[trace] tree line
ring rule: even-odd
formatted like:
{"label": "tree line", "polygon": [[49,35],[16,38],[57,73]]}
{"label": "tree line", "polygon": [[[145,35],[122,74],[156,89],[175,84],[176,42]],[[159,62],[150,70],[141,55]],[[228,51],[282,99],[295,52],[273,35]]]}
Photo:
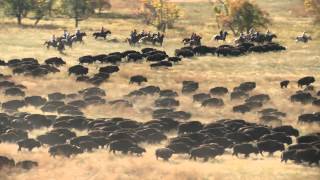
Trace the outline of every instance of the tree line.
{"label": "tree line", "polygon": [[[52,15],[69,17],[74,19],[76,28],[78,26],[80,21],[84,20],[96,13],[101,13],[103,9],[107,9],[111,8],[111,4],[110,0],[0,0],[0,5],[7,16],[12,16],[16,18],[19,25],[22,25],[22,19],[26,17],[27,15],[35,19],[35,25],[37,25],[41,19],[48,16],[52,18]],[[251,28],[266,28],[271,23],[271,19],[268,13],[260,8],[257,4],[250,0],[209,0],[213,9],[218,27],[221,29],[227,29],[232,31],[236,35],[244,32],[248,33]],[[181,10],[178,5],[167,0],[140,0],[137,2],[141,4],[141,6],[139,13],[143,23],[154,26],[159,30],[164,32],[168,28],[172,28],[181,15]],[[320,22],[320,0],[304,0],[304,5],[306,10],[315,16],[315,21]]]}
{"label": "tree line", "polygon": [[60,15],[66,16],[75,20],[75,26],[78,28],[79,22],[89,17],[97,11],[94,10],[98,9],[99,14],[105,8],[111,8],[110,0],[0,0],[0,4],[4,11],[4,15],[15,17],[17,20],[17,22],[20,26],[22,23],[22,19],[26,17],[31,13],[31,17],[35,19],[35,26],[40,22],[40,20],[47,16]]}

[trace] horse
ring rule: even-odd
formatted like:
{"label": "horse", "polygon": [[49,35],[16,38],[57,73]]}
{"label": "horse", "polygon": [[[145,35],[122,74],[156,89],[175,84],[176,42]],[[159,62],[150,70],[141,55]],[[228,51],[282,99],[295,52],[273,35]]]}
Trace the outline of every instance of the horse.
{"label": "horse", "polygon": [[130,37],[125,40],[129,43],[130,46],[135,46],[138,42],[139,44],[139,39],[136,37]]}
{"label": "horse", "polygon": [[218,34],[213,37],[213,38],[215,41],[219,41],[220,40],[225,41],[228,34],[229,33],[225,31],[221,34]]}
{"label": "horse", "polygon": [[[164,36],[162,33],[160,36],[157,34],[149,35],[145,36],[147,35],[140,35],[139,33],[138,37],[139,39],[139,43],[147,44],[149,42],[153,44],[151,45],[156,45],[158,42],[161,47],[162,45],[164,40]],[[139,35],[143,37],[139,38]]]}
{"label": "horse", "polygon": [[144,36],[140,38],[139,39],[139,43],[147,44],[147,42],[153,43],[154,39],[154,36]]}
{"label": "horse", "polygon": [[51,46],[52,47],[56,48],[57,47],[57,43],[59,42],[56,41],[45,41],[44,46],[45,44],[48,50]]}
{"label": "horse", "polygon": [[72,48],[74,40],[75,40],[75,37],[74,36],[70,36],[66,39],[63,37],[61,37],[57,38],[57,41],[62,43],[70,48]]}
{"label": "horse", "polygon": [[93,33],[93,35],[95,38],[96,39],[99,37],[101,37],[105,39],[106,39],[106,37],[110,34],[111,36],[111,31],[107,30],[108,31],[101,32],[97,32]]}
{"label": "horse", "polygon": [[253,42],[260,43],[268,42],[268,43],[272,42],[273,38],[277,38],[278,37],[274,34],[265,34],[257,33],[259,34],[252,35],[250,40]]}
{"label": "horse", "polygon": [[74,42],[78,42],[83,43],[83,37],[87,35],[86,34],[85,32],[82,32],[75,35],[72,35],[71,41]]}
{"label": "horse", "polygon": [[184,38],[182,41],[182,42],[184,45],[188,45],[189,44],[191,46],[200,46],[201,45],[201,41],[202,37],[198,36],[198,37],[192,39],[190,38]]}
{"label": "horse", "polygon": [[165,37],[163,33],[162,35],[158,36],[158,35],[153,38],[153,43],[152,41],[153,45],[156,45],[156,42],[157,44],[158,42],[161,47],[163,45],[164,37]]}
{"label": "horse", "polygon": [[139,43],[145,43],[148,41],[144,38],[150,37],[148,35],[140,34],[136,34],[138,35],[131,34],[129,38],[126,39],[127,43],[128,41],[130,46],[134,46]]}
{"label": "horse", "polygon": [[312,40],[311,36],[297,36],[296,38],[296,42],[301,42],[306,43],[310,40]]}
{"label": "horse", "polygon": [[61,41],[57,43],[57,49],[62,55],[63,53],[63,52],[65,49],[65,45],[63,41]]}
{"label": "horse", "polygon": [[265,41],[270,43],[270,41],[271,43],[273,39],[278,37],[277,36],[276,34],[266,34],[265,37]]}

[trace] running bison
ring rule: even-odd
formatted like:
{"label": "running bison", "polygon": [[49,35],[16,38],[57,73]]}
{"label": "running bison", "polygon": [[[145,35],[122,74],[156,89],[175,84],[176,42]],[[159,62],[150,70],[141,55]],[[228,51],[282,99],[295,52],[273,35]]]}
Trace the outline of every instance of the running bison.
{"label": "running bison", "polygon": [[137,83],[139,85],[140,85],[144,82],[147,82],[147,78],[141,75],[134,75],[136,76],[132,76],[130,79],[130,84]]}
{"label": "running bison", "polygon": [[315,78],[312,76],[308,76],[304,77],[300,79],[299,79],[297,83],[298,83],[298,87],[308,86],[313,83],[315,82]]}
{"label": "running bison", "polygon": [[161,149],[157,149],[155,153],[156,155],[156,159],[160,158],[159,157],[166,161],[168,161],[171,157],[173,155],[174,151],[168,148],[159,148]]}
{"label": "running bison", "polygon": [[233,154],[231,155],[236,155],[238,158],[238,154],[244,154],[246,158],[249,157],[250,154],[253,153],[257,155],[259,153],[259,149],[253,145],[249,143],[245,143],[241,144],[238,144],[233,147]]}
{"label": "running bison", "polygon": [[31,150],[36,147],[39,148],[41,146],[40,142],[34,139],[27,139],[23,140],[17,142],[19,143],[17,143],[19,147],[18,150],[19,151],[23,150],[21,149],[24,148],[25,148],[29,150],[29,151],[33,151]]}

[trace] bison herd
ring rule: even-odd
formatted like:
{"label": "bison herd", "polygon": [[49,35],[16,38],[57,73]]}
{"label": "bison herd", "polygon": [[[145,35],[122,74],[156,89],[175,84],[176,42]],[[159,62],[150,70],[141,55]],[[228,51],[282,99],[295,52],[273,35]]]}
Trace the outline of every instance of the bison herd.
{"label": "bison herd", "polygon": [[[211,54],[211,55],[236,56],[242,55],[251,52],[261,52],[278,51],[285,50],[285,48],[278,44],[272,43],[261,45],[255,45],[251,43],[243,43],[236,46],[226,45],[222,45],[218,47],[199,46],[193,47],[190,46],[175,50],[175,55],[173,56],[168,55],[165,51],[158,50],[154,48],[143,48],[141,52],[134,50],[129,50],[121,52],[113,52],[108,54],[90,55],[83,56],[79,58],[79,64],[69,68],[69,74],[73,74],[78,76],[77,81],[87,82],[94,85],[99,85],[108,80],[111,74],[115,73],[119,71],[118,65],[121,63],[132,62],[140,62],[145,61],[150,62],[150,67],[153,69],[164,67],[164,68],[168,68],[172,67],[184,59]],[[94,63],[109,64],[111,65],[99,68],[99,72],[90,77],[88,76],[89,70],[85,65]]]}
{"label": "bison herd", "polygon": [[[281,161],[286,161],[291,160],[297,163],[319,164],[320,156],[320,134],[316,133],[304,135],[300,135],[299,131],[291,126],[287,125],[274,127],[253,123],[240,119],[223,119],[210,123],[205,124],[198,121],[188,121],[186,122],[178,121],[172,118],[160,118],[142,123],[134,120],[122,118],[110,118],[90,119],[83,116],[55,116],[24,113],[15,113],[11,115],[2,112],[1,117],[1,132],[0,139],[2,143],[16,143],[18,147],[18,151],[25,149],[29,151],[42,146],[49,148],[48,152],[52,157],[59,156],[71,157],[86,152],[92,152],[98,149],[108,149],[111,153],[135,154],[140,156],[147,151],[141,145],[142,143],[157,144],[166,141],[166,145],[155,150],[156,159],[161,158],[168,161],[173,155],[180,154],[184,154],[189,155],[189,158],[195,160],[201,157],[204,161],[231,153],[236,156],[242,155],[246,158],[252,154],[264,156],[264,153],[271,155],[276,152],[282,152]],[[51,130],[34,138],[29,138],[29,130],[51,126]],[[0,167],[9,166],[14,166],[14,160],[1,156],[0,161]],[[29,161],[23,161],[21,166],[27,169],[38,165],[37,162]],[[87,135],[78,136],[73,130],[87,130]],[[169,137],[166,133],[176,131],[177,135],[173,137]],[[19,166],[19,162],[15,165]]]}
{"label": "bison herd", "polygon": [[[293,126],[283,124],[282,119],[287,118],[287,113],[265,105],[272,99],[268,94],[254,92],[257,86],[256,82],[242,82],[232,89],[221,86],[212,87],[206,92],[200,92],[200,83],[188,80],[182,81],[180,90],[165,89],[152,85],[148,85],[148,78],[140,74],[132,76],[128,80],[128,84],[137,84],[139,87],[125,95],[120,99],[110,100],[106,98],[107,92],[97,86],[105,81],[113,74],[120,71],[119,64],[123,62],[134,62],[146,60],[151,63],[151,68],[162,67],[170,67],[184,58],[209,54],[228,56],[240,55],[249,52],[264,52],[285,49],[277,44],[269,44],[257,46],[248,44],[236,46],[221,46],[217,48],[204,46],[182,48],[175,51],[175,56],[169,56],[166,52],[151,48],[143,48],[141,52],[132,50],[107,54],[81,56],[78,64],[68,68],[68,74],[76,76],[77,81],[87,82],[96,85],[67,95],[58,91],[44,96],[29,96],[25,91],[28,87],[13,81],[10,75],[0,74],[0,89],[3,95],[11,97],[10,100],[0,102],[2,111],[0,115],[0,143],[11,143],[17,145],[17,151],[33,151],[38,148],[45,148],[52,157],[61,156],[70,157],[99,150],[106,150],[114,154],[120,153],[141,156],[148,151],[143,145],[148,144],[160,145],[154,152],[155,157],[166,161],[180,153],[192,160],[202,159],[206,161],[228,154],[247,159],[252,154],[263,156],[267,153],[271,156],[277,152],[282,152],[281,161],[292,161],[299,164],[319,165],[320,155],[320,133],[303,134]],[[100,105],[121,105],[132,109],[138,102],[131,99],[152,95],[155,99],[150,109],[153,119],[145,122],[120,117],[92,118],[87,117],[83,111],[86,107]],[[229,111],[242,114],[251,113],[257,115],[259,120],[255,123],[242,119],[220,119],[207,123],[192,119],[192,112],[183,111],[178,108],[182,103],[177,98],[182,95],[192,99],[194,104],[199,106],[205,110],[224,108],[228,102],[235,103]],[[14,76],[19,75],[37,77],[60,72],[60,67],[67,63],[58,56],[44,60],[42,64],[33,58],[14,59],[7,61],[0,61],[0,66],[6,66],[11,69]],[[288,103],[294,103],[298,105],[310,104],[315,107],[320,107],[320,93],[313,85],[317,80],[312,76],[305,76],[295,82],[287,80],[279,81],[280,87],[284,92],[294,82],[301,89],[288,97]],[[0,169],[7,167],[19,167],[25,169],[30,169],[38,166],[38,162],[28,160],[17,162],[10,157],[0,156]],[[297,117],[297,123],[320,123],[320,112],[310,112]],[[89,67],[85,66],[97,62],[108,65],[100,67],[97,73],[89,76]],[[32,107],[43,112],[38,114],[20,111],[25,107]],[[45,128],[47,131],[35,137],[31,135],[30,131]],[[79,135],[77,131],[82,131],[86,134]]]}
{"label": "bison herd", "polygon": [[[299,164],[303,163],[319,165],[320,155],[320,133],[314,133],[302,135],[299,130],[290,125],[284,125],[270,126],[269,121],[280,121],[287,114],[274,108],[263,108],[264,104],[272,99],[266,94],[250,95],[256,87],[256,82],[244,82],[235,87],[231,91],[225,87],[212,87],[208,93],[196,93],[199,87],[199,83],[192,81],[186,81],[182,83],[181,93],[193,99],[195,103],[200,103],[202,107],[211,108],[220,108],[225,105],[223,97],[228,95],[231,100],[240,100],[244,102],[232,108],[235,113],[247,113],[255,109],[260,117],[260,122],[255,123],[240,119],[222,119],[207,123],[202,123],[201,121],[191,120],[192,113],[183,111],[177,111],[176,107],[180,106],[180,102],[175,99],[180,93],[169,89],[161,89],[156,86],[146,86],[131,92],[122,99],[107,102],[105,98],[106,92],[102,89],[95,87],[84,89],[72,94],[65,94],[58,92],[49,94],[45,97],[37,96],[27,96],[22,89],[27,88],[8,80],[0,81],[0,87],[7,96],[23,96],[22,100],[12,100],[2,103],[3,113],[0,114],[0,143],[16,143],[18,151],[30,151],[42,147],[48,148],[48,153],[53,157],[57,156],[72,157],[86,152],[90,153],[102,148],[114,154],[119,153],[141,156],[147,151],[142,144],[165,144],[155,150],[155,157],[167,161],[173,156],[180,154],[184,155],[193,160],[201,159],[205,161],[229,154],[239,157],[247,158],[252,154],[264,156],[265,152],[271,156],[276,152],[282,152],[281,161],[292,161]],[[143,122],[119,117],[94,119],[86,117],[81,110],[86,107],[98,104],[108,104],[124,103],[131,107],[135,104],[130,101],[130,97],[139,97],[147,95],[159,97],[154,101],[153,120]],[[30,169],[38,166],[38,162],[27,160],[16,163],[11,157],[0,156],[0,168],[9,167],[19,167],[25,169]],[[315,81],[315,77],[304,77],[296,81],[299,87],[307,86],[304,90],[298,91],[295,95],[308,93],[315,99],[319,94],[315,93],[314,88],[310,88]],[[303,114],[298,117],[298,122],[319,122],[320,117],[318,113]],[[32,106],[46,112],[56,113],[56,115],[35,114],[24,112],[19,112],[19,109],[26,106]],[[148,82],[146,77],[137,75],[130,78],[129,83],[135,83],[139,84]],[[47,127],[48,131],[33,138],[30,137],[30,131]],[[105,71],[115,72],[116,68],[105,68]],[[84,135],[78,135],[76,131],[88,132]],[[174,136],[169,136],[168,132],[177,132]]]}

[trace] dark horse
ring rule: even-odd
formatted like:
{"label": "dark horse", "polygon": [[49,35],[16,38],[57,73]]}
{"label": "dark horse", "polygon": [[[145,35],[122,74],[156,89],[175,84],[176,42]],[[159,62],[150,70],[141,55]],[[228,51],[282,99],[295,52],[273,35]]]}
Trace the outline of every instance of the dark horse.
{"label": "dark horse", "polygon": [[225,41],[228,34],[229,33],[225,31],[219,34],[215,35],[213,39],[216,41],[223,40],[221,41]]}
{"label": "dark horse", "polygon": [[274,34],[262,34],[258,33],[258,34],[252,36],[251,38],[251,42],[261,43],[268,42],[272,42],[273,38],[277,38],[278,37]]}
{"label": "dark horse", "polygon": [[296,38],[296,42],[301,42],[306,43],[310,40],[312,40],[311,36],[297,36]]}
{"label": "dark horse", "polygon": [[148,43],[146,42],[149,42],[153,44],[151,45],[156,45],[158,42],[160,46],[162,46],[164,39],[165,35],[164,37],[164,34],[153,34],[152,36],[150,35],[141,37],[139,40],[139,42],[146,44]]}
{"label": "dark horse", "polygon": [[161,47],[163,45],[164,37],[165,37],[163,33],[162,35],[154,37],[153,39],[153,43],[152,41],[153,45],[156,45],[156,43],[160,43],[159,44]]}
{"label": "dark horse", "polygon": [[127,37],[127,42],[128,42],[130,46],[134,46],[139,42],[140,38],[136,36],[128,38]]}
{"label": "dark horse", "polygon": [[65,49],[65,43],[62,41],[61,41],[57,43],[57,49],[62,55],[63,53],[63,52]]}
{"label": "dark horse", "polygon": [[79,33],[75,35],[72,36],[71,39],[72,42],[78,42],[83,43],[83,37],[87,35],[86,34],[85,32],[80,32],[82,33]]}
{"label": "dark horse", "polygon": [[101,37],[105,39],[106,39],[106,37],[110,34],[111,36],[111,31],[107,30],[108,31],[101,32],[97,32],[93,33],[93,35],[95,38],[96,39],[99,37]]}
{"label": "dark horse", "polygon": [[276,34],[266,34],[265,37],[265,41],[268,42],[272,42],[273,39],[278,37],[277,36]]}
{"label": "dark horse", "polygon": [[182,41],[182,42],[184,45],[195,46],[199,46],[201,45],[201,41],[202,37],[198,36],[197,36],[193,38],[184,38]]}
{"label": "dark horse", "polygon": [[134,34],[130,35],[130,37],[125,40],[129,43],[130,46],[135,46],[137,44],[142,43],[140,42],[144,43],[148,40],[145,39],[149,37],[143,34],[132,35]]}
{"label": "dark horse", "polygon": [[48,49],[51,47],[52,47],[56,48],[58,43],[57,41],[45,41],[44,46],[45,44]]}

